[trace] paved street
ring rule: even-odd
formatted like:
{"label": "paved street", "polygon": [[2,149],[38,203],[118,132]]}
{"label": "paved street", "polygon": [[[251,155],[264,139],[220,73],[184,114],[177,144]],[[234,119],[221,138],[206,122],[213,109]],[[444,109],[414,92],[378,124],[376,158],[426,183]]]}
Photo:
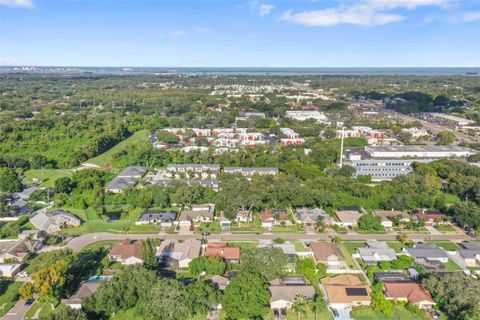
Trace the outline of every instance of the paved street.
{"label": "paved street", "polygon": [[27,312],[34,303],[35,301],[30,304],[27,305],[24,300],[19,300],[15,305],[6,315],[1,318],[1,320],[18,320],[23,319],[23,318]]}
{"label": "paved street", "polygon": [[[306,240],[310,241],[321,240],[329,240],[337,235],[344,240],[397,240],[397,234],[348,234],[344,235],[330,234],[252,234],[214,234],[209,236],[195,235],[159,234],[123,234],[101,233],[84,234],[73,239],[65,246],[77,252],[87,245],[94,242],[105,240],[120,240],[128,238],[134,240],[139,240],[148,238],[175,239],[184,240],[190,238],[205,238],[211,240],[234,241],[257,241],[261,239],[270,239],[281,238],[285,240]],[[408,237],[414,241],[433,240],[448,240],[457,241],[472,240],[472,237],[465,235],[450,235],[442,234],[438,235],[418,234],[409,234]]]}

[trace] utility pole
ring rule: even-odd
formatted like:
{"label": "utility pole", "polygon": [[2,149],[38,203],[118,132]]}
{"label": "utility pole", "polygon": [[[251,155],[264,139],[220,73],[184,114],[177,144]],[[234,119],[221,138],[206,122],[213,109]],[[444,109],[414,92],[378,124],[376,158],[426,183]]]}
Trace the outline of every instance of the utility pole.
{"label": "utility pole", "polygon": [[344,127],[342,127],[341,136],[341,143],[340,158],[340,162],[339,167],[342,168],[343,164],[343,156],[344,140]]}

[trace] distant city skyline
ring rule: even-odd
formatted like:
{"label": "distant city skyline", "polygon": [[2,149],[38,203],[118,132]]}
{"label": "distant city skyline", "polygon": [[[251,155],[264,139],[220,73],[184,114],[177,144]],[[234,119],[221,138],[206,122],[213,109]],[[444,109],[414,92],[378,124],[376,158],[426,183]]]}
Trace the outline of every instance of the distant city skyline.
{"label": "distant city skyline", "polygon": [[67,66],[184,67],[397,67],[480,67],[480,1],[436,0],[282,1],[80,1],[16,0],[0,0],[0,65]]}

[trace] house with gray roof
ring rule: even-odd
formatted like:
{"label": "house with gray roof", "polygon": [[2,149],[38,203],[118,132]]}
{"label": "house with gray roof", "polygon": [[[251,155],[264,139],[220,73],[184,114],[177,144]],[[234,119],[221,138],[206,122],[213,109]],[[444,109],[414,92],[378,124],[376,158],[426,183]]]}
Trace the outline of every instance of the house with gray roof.
{"label": "house with gray roof", "polygon": [[30,222],[39,230],[43,231],[47,233],[52,233],[59,232],[63,228],[70,226],[77,227],[75,226],[80,226],[81,222],[76,216],[67,211],[61,210],[56,210],[51,212],[47,212],[46,209],[38,210],[35,215],[30,218]]}
{"label": "house with gray roof", "polygon": [[42,241],[35,241],[21,240],[19,241],[4,241],[0,242],[0,263],[4,263],[7,260],[13,260],[21,263],[27,254],[32,253],[39,249],[42,245]]}
{"label": "house with gray roof", "polygon": [[217,175],[220,171],[220,164],[169,164],[167,167],[167,171],[171,177],[177,177],[183,174],[188,176],[189,174],[198,176],[204,179],[216,179]]}
{"label": "house with gray roof", "polygon": [[154,224],[158,224],[167,227],[171,226],[175,223],[177,216],[176,212],[169,211],[165,211],[147,210],[142,213],[142,214],[136,222],[137,225]]}
{"label": "house with gray roof", "polygon": [[10,204],[13,209],[14,209],[15,213],[15,215],[20,216],[18,215],[23,215],[27,214],[30,210],[30,208],[29,203],[25,200],[21,198],[15,198]]}
{"label": "house with gray roof", "polygon": [[289,256],[293,256],[297,254],[296,252],[295,245],[292,243],[287,241],[283,243],[276,243],[271,240],[260,240],[258,246],[259,248],[268,247],[272,247],[281,249],[284,254]]}
{"label": "house with gray roof", "polygon": [[40,189],[39,188],[34,186],[26,188],[24,190],[20,192],[14,193],[14,197],[19,198],[24,200],[28,200],[31,195],[36,191]]}
{"label": "house with gray roof", "polygon": [[62,299],[62,303],[68,306],[73,309],[81,309],[82,305],[82,302],[87,298],[94,294],[98,289],[100,285],[100,282],[86,281],[88,282],[83,282],[74,294],[68,299]]}
{"label": "house with gray roof", "polygon": [[365,264],[376,264],[383,261],[393,261],[397,259],[397,257],[394,249],[390,248],[387,243],[383,242],[378,242],[375,241],[371,242],[367,242],[367,247],[363,248],[357,248],[357,253]]}
{"label": "house with gray roof", "polygon": [[122,170],[117,176],[117,177],[122,178],[132,178],[139,179],[143,177],[146,174],[147,170],[145,167],[139,166],[129,166]]}
{"label": "house with gray roof", "polygon": [[461,243],[462,249],[457,250],[456,255],[463,264],[468,267],[476,267],[480,266],[480,243],[468,242],[463,242]]}
{"label": "house with gray roof", "polygon": [[204,204],[202,205],[192,205],[190,210],[186,210],[182,211],[178,220],[180,226],[189,226],[195,223],[205,222],[209,222],[214,220],[215,204]]}
{"label": "house with gray roof", "polygon": [[167,239],[162,241],[160,245],[157,249],[156,255],[158,260],[162,262],[166,263],[171,266],[182,268],[187,268],[189,264],[192,260],[200,255],[201,249],[201,242],[196,239],[191,238],[184,241],[180,241],[176,239]]}
{"label": "house with gray roof", "polygon": [[130,187],[134,187],[137,183],[138,180],[135,178],[127,178],[115,177],[112,181],[108,183],[105,189],[110,192],[115,193],[120,193],[122,192],[126,189]]}
{"label": "house with gray roof", "polygon": [[403,248],[403,253],[411,257],[417,262],[427,261],[428,262],[438,262],[445,263],[449,261],[449,257],[446,251],[441,248],[439,248],[434,244],[419,244],[421,243],[415,245],[415,247],[409,248]]}
{"label": "house with gray roof", "polygon": [[329,226],[333,225],[333,221],[330,215],[329,215],[323,210],[319,208],[298,208],[297,207],[295,216],[296,220],[304,226],[315,226],[318,219],[321,217],[323,218],[324,224]]}

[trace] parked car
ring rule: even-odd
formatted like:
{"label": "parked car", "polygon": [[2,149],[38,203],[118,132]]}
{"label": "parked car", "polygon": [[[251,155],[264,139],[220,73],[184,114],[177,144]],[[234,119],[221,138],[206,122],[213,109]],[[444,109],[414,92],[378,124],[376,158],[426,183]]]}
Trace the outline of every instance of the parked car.
{"label": "parked car", "polygon": [[280,312],[282,316],[282,317],[286,319],[287,315],[287,313],[286,309],[283,309],[283,307],[280,311]]}
{"label": "parked car", "polygon": [[209,232],[202,232],[202,236],[208,236],[212,233]]}
{"label": "parked car", "polygon": [[335,309],[331,309],[333,314],[335,318],[339,317],[339,314],[337,310]]}
{"label": "parked car", "polygon": [[440,319],[441,315],[442,314],[438,311],[433,309],[430,312],[430,316],[431,314],[432,318],[436,319]]}
{"label": "parked car", "polygon": [[272,310],[274,311],[273,312],[274,318],[279,318],[280,314],[279,311],[280,310],[276,308]]}
{"label": "parked car", "polygon": [[21,271],[18,273],[18,277],[23,277],[21,278],[27,277],[31,274],[30,273],[26,271]]}

